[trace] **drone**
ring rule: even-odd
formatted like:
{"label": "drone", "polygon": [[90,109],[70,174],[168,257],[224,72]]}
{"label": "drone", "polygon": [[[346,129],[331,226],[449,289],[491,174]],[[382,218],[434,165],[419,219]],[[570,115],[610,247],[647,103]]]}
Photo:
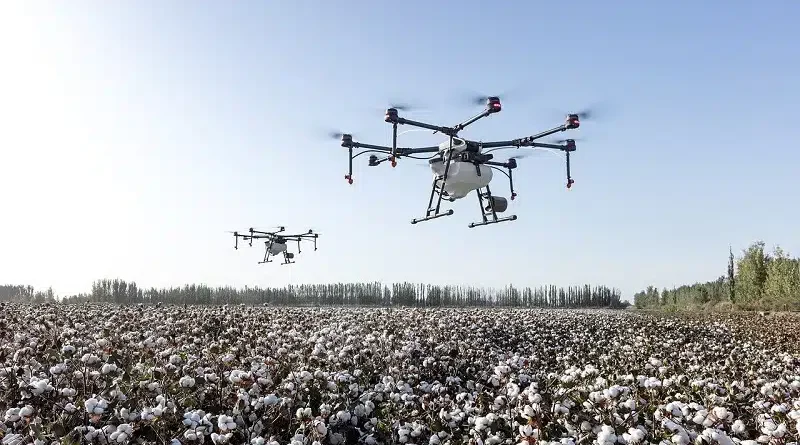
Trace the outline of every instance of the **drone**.
{"label": "drone", "polygon": [[251,247],[254,239],[264,239],[266,248],[263,261],[259,261],[258,265],[273,262],[269,256],[276,256],[282,253],[284,262],[279,264],[294,264],[295,253],[288,252],[287,242],[296,240],[298,248],[298,253],[301,253],[301,241],[306,240],[313,240],[315,252],[317,249],[317,240],[319,234],[310,229],[306,233],[293,235],[281,234],[285,231],[285,227],[281,226],[275,231],[259,231],[252,228],[248,228],[248,234],[241,234],[235,231],[233,233],[235,241],[234,249],[238,250],[238,241],[240,237],[245,241],[249,241]]}
{"label": "drone", "polygon": [[[589,116],[586,112],[567,115],[565,123],[556,127],[531,136],[511,140],[491,142],[474,141],[459,137],[458,133],[476,121],[501,111],[502,107],[498,96],[485,97],[486,110],[466,121],[452,127],[439,126],[400,117],[397,110],[405,107],[394,106],[386,110],[384,121],[393,125],[392,147],[355,142],[351,134],[335,133],[341,140],[341,146],[349,149],[349,170],[345,178],[349,184],[353,183],[352,165],[354,159],[364,153],[383,153],[389,155],[380,159],[374,154],[370,155],[368,166],[376,166],[388,160],[394,168],[400,158],[427,159],[433,174],[433,184],[425,217],[412,219],[412,224],[452,215],[453,209],[442,211],[441,206],[443,197],[452,202],[465,197],[473,191],[477,194],[483,221],[470,223],[469,228],[516,220],[516,214],[500,218],[498,214],[507,211],[508,201],[504,197],[492,195],[489,185],[493,177],[493,169],[501,172],[508,178],[510,187],[510,199],[514,200],[517,195],[514,190],[512,171],[517,167],[516,159],[523,156],[512,157],[503,162],[493,160],[494,156],[490,151],[505,148],[536,147],[563,151],[566,156],[566,186],[569,190],[574,183],[570,170],[570,153],[576,151],[575,139],[565,139],[552,144],[534,141],[560,132],[579,128],[581,116]],[[429,130],[450,137],[438,146],[407,148],[397,146],[398,125],[407,125]],[[414,156],[422,153],[434,153],[431,158],[420,158]],[[354,149],[365,149],[354,155]],[[438,194],[438,198],[434,207],[434,199]]]}

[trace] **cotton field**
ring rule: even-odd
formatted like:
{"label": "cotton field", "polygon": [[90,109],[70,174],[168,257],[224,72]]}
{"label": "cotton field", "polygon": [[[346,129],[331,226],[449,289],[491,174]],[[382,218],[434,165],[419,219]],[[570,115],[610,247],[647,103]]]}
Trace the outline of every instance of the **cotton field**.
{"label": "cotton field", "polygon": [[384,309],[221,307],[123,307],[107,305],[62,305],[30,306],[5,304],[0,315],[0,409],[4,416],[0,432],[3,444],[50,443],[281,444],[615,444],[652,443],[797,444],[800,425],[800,317],[745,315],[654,316],[627,311],[474,309]]}

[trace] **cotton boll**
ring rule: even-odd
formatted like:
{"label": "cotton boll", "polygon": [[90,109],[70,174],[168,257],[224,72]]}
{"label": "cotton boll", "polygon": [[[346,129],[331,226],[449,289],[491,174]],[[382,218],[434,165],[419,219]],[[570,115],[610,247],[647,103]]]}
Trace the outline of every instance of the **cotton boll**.
{"label": "cotton boll", "polygon": [[614,432],[614,430],[611,426],[607,425],[602,425],[599,433],[597,439],[598,443],[602,445],[612,445],[616,443],[618,438]]}
{"label": "cotton boll", "polygon": [[622,435],[624,441],[629,444],[637,444],[643,441],[645,437],[645,433],[641,429],[635,428],[629,428],[627,432]]}
{"label": "cotton boll", "polygon": [[195,379],[189,376],[183,376],[179,381],[179,385],[182,387],[186,388],[190,388],[194,387],[196,382]]}
{"label": "cotton boll", "polygon": [[773,431],[777,430],[777,424],[771,419],[766,419],[763,423],[761,428],[760,431],[765,435],[771,435]]}
{"label": "cotton boll", "polygon": [[336,415],[339,421],[343,422],[347,422],[351,420],[351,415],[349,412],[345,411],[338,411]]}
{"label": "cotton boll", "polygon": [[2,445],[25,445],[25,437],[20,434],[8,434],[2,438]]}
{"label": "cotton boll", "polygon": [[314,423],[314,427],[316,431],[319,435],[323,436],[327,435],[327,427],[323,421],[317,420]]}
{"label": "cotton boll", "polygon": [[19,410],[19,415],[20,417],[25,418],[32,416],[35,412],[34,408],[29,405],[25,406]]}
{"label": "cotton boll", "polygon": [[[223,432],[236,429],[236,424],[233,417],[225,415],[220,415],[218,418],[217,425],[219,429]],[[230,435],[227,436],[230,437]]]}

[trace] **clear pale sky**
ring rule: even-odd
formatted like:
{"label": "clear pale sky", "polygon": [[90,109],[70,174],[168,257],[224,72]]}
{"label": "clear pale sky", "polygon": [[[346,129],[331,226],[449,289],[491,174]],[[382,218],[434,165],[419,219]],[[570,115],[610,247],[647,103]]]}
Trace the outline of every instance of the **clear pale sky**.
{"label": "clear pale sky", "polygon": [[[625,298],[649,284],[663,288],[724,275],[729,244],[737,254],[757,238],[800,255],[800,158],[794,112],[800,103],[799,1],[552,2],[310,1],[191,2],[187,1],[51,2],[16,0],[0,5],[0,283],[28,284],[64,295],[89,290],[94,279],[120,277],[150,287],[197,283],[242,286],[381,280],[483,285],[602,284],[622,288]],[[407,116],[452,126],[481,110],[457,102],[464,90],[490,94],[515,89],[519,94],[505,99],[503,111],[461,133],[465,137],[487,140],[526,136],[562,123],[564,113],[600,103],[602,115],[568,135],[584,138],[573,158],[574,189],[566,191],[563,159],[545,152],[520,160],[514,182],[519,196],[508,211],[519,216],[515,222],[468,229],[480,215],[474,194],[453,204],[455,215],[411,226],[410,219],[424,215],[432,176],[416,159],[370,169],[365,156],[355,160],[353,186],[346,184],[347,150],[323,136],[328,129],[352,132],[365,142],[388,144],[390,131],[380,112],[391,101],[418,102],[431,111]],[[296,232],[312,228],[322,233],[316,253],[306,244],[293,266],[258,265],[263,248],[234,249],[230,230],[279,225]],[[402,145],[434,145],[443,140],[427,132],[401,135]],[[500,176],[492,190],[507,197],[507,181]]]}

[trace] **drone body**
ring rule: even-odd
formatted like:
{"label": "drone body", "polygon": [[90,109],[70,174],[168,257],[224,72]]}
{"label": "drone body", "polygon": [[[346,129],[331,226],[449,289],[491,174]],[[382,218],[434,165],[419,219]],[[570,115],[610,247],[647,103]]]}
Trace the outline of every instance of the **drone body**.
{"label": "drone body", "polygon": [[287,251],[287,244],[284,242],[273,241],[269,246],[268,250],[271,255],[275,256],[286,251]]}
{"label": "drone body", "polygon": [[320,235],[309,229],[306,233],[294,235],[281,234],[285,231],[285,227],[281,226],[278,230],[270,232],[266,231],[259,231],[249,227],[248,234],[241,234],[237,232],[233,232],[235,240],[235,244],[234,248],[238,250],[238,239],[241,238],[249,242],[250,247],[254,239],[264,239],[265,247],[265,255],[263,260],[258,263],[263,264],[271,262],[270,256],[277,256],[283,253],[284,262],[279,264],[292,264],[295,254],[288,251],[287,241],[297,241],[298,253],[300,253],[301,241],[306,240],[313,240],[314,244],[314,250],[317,251],[317,239]]}
{"label": "drone body", "polygon": [[[471,192],[487,187],[493,178],[492,168],[486,165],[480,165],[476,166],[469,162],[457,160],[451,160],[448,165],[440,158],[435,158],[429,161],[434,178],[435,186],[438,190],[443,190],[446,196],[451,202],[466,196]],[[448,170],[447,181],[443,180],[446,168]]]}
{"label": "drone body", "polygon": [[[369,166],[376,166],[388,160],[394,168],[399,158],[406,157],[419,159],[416,155],[427,153],[432,154],[432,158],[427,158],[433,175],[432,188],[427,211],[425,217],[412,219],[412,224],[454,214],[452,208],[441,213],[442,198],[452,202],[465,197],[475,190],[482,214],[482,221],[471,223],[470,228],[483,225],[516,220],[516,215],[499,218],[497,214],[507,211],[508,201],[503,197],[493,195],[489,185],[493,178],[493,170],[501,171],[509,180],[511,201],[515,199],[512,170],[517,168],[516,157],[510,157],[504,162],[493,161],[494,156],[488,152],[504,148],[538,147],[564,151],[566,159],[567,189],[573,185],[570,169],[570,153],[576,151],[575,140],[567,139],[558,144],[534,142],[536,140],[563,131],[579,128],[580,124],[580,114],[569,114],[564,124],[534,135],[505,141],[487,142],[468,140],[457,135],[464,128],[478,120],[499,112],[502,108],[498,97],[487,97],[485,110],[467,121],[452,127],[439,126],[411,120],[400,117],[397,108],[386,109],[384,121],[393,125],[392,147],[355,142],[351,134],[340,134],[342,146],[349,149],[349,172],[344,178],[352,185],[352,163],[354,158],[368,152],[377,152],[389,155],[381,160],[374,154],[369,156]],[[430,147],[406,148],[397,146],[397,125],[410,125],[446,135],[448,139],[437,146]],[[366,149],[354,155],[353,148]]]}

